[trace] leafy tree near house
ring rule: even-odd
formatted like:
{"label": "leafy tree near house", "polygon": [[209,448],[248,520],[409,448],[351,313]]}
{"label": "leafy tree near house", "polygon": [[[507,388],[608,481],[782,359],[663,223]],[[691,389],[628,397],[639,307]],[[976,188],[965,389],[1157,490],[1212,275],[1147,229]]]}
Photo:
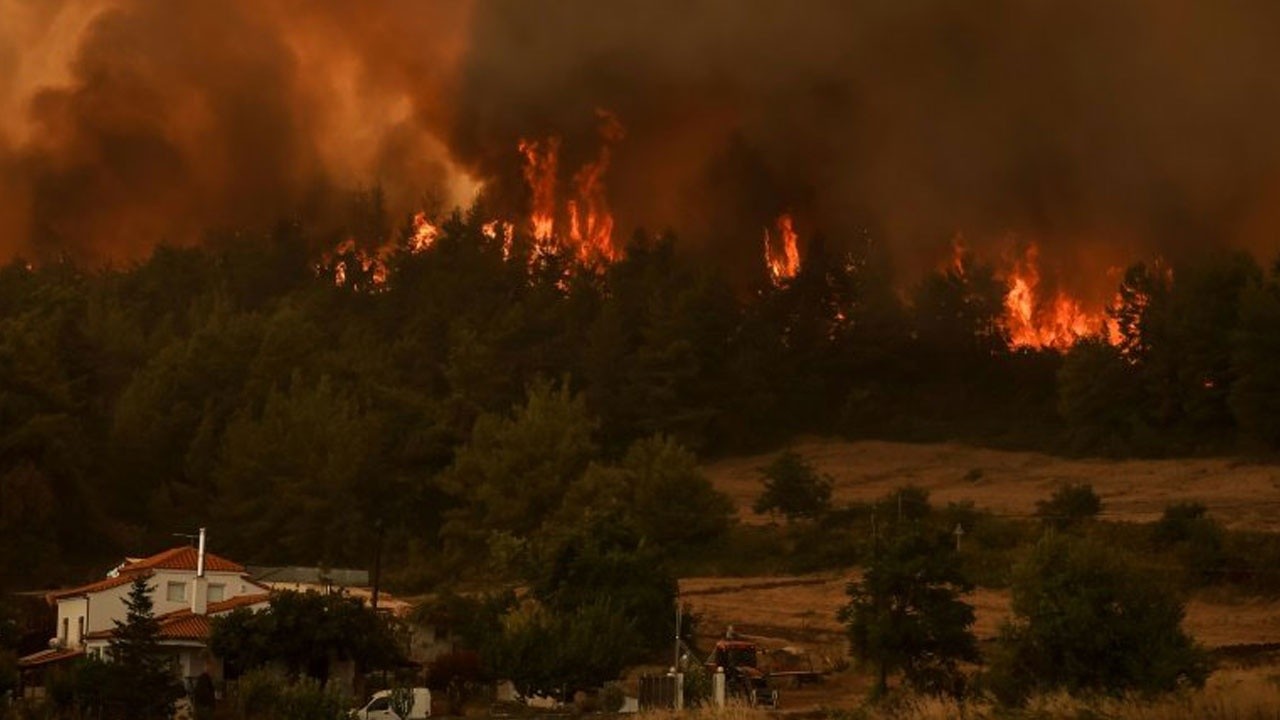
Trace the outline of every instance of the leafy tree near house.
{"label": "leafy tree near house", "polygon": [[327,680],[330,660],[353,660],[361,671],[391,667],[400,659],[401,651],[391,627],[377,612],[365,606],[362,601],[341,595],[321,595],[317,593],[280,592],[273,595],[268,608],[258,612],[243,608],[213,619],[209,649],[239,671],[249,670],[274,662],[282,664],[290,676],[306,675],[321,681]]}
{"label": "leafy tree near house", "polygon": [[151,575],[141,574],[135,578],[125,599],[126,619],[114,621],[114,632],[109,644],[110,662],[104,674],[106,686],[102,695],[105,705],[112,716],[138,718],[168,718],[172,716],[175,702],[184,692],[159,644],[160,626],[155,618],[149,583]]}

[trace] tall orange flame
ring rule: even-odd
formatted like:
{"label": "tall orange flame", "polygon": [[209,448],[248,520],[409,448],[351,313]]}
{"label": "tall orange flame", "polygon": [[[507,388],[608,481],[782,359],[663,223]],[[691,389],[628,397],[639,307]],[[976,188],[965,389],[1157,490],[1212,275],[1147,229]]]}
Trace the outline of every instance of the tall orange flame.
{"label": "tall orange flame", "polygon": [[[567,245],[582,266],[595,266],[616,261],[621,255],[620,249],[613,244],[612,234],[614,222],[608,203],[603,180],[610,164],[613,144],[625,137],[625,130],[615,115],[605,110],[597,110],[601,145],[595,160],[582,165],[573,175],[573,194],[564,202],[564,215],[558,215],[559,138],[551,137],[544,140],[520,140],[518,148],[524,159],[523,175],[530,192],[530,225],[535,243],[535,254],[553,252]],[[567,232],[557,232],[556,222],[558,216],[567,220]]]}
{"label": "tall orange flame", "polygon": [[554,250],[554,232],[556,208],[556,190],[558,175],[559,139],[553,137],[542,141],[520,139],[518,148],[524,159],[523,176],[530,190],[530,220],[531,232],[538,249]]}
{"label": "tall orange flame", "polygon": [[784,213],[776,219],[775,226],[777,234],[776,244],[768,228],[764,229],[764,260],[774,285],[780,285],[791,279],[798,273],[800,266],[800,258],[797,244],[798,236],[794,229],[793,219],[790,213]]}
{"label": "tall orange flame", "polygon": [[1089,337],[1098,336],[1113,340],[1105,313],[1085,311],[1080,302],[1060,289],[1050,298],[1041,297],[1041,276],[1038,261],[1038,247],[1029,245],[1022,257],[1015,259],[1005,277],[1010,286],[1004,298],[1004,326],[1009,335],[1010,346],[1014,348],[1067,350],[1079,340]]}

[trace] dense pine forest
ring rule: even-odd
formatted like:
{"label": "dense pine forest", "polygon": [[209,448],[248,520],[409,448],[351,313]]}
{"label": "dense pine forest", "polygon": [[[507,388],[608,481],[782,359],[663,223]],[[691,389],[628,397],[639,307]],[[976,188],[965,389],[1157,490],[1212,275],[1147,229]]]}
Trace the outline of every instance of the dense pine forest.
{"label": "dense pine forest", "polygon": [[[1125,271],[1110,312],[1115,336],[1079,342],[1067,352],[1012,349],[1001,321],[1006,280],[971,256],[905,286],[874,241],[838,253],[811,242],[797,276],[783,282],[729,276],[664,235],[636,234],[619,261],[593,268],[495,236],[474,211],[446,218],[429,246],[414,245],[411,220],[396,230],[375,201],[344,246],[288,221],[267,232],[224,233],[196,247],[160,247],[143,263],[106,269],[16,260],[0,270],[0,532],[0,582],[6,589],[33,589],[72,579],[122,552],[171,544],[173,535],[207,524],[219,552],[242,561],[368,567],[380,547],[391,583],[412,590],[461,567],[478,573],[542,534],[624,508],[635,531],[659,547],[695,542],[729,523],[729,508],[698,472],[698,459],[777,447],[804,432],[921,441],[943,439],[1073,454],[1167,456],[1224,453],[1270,454],[1280,447],[1280,270],[1246,255],[1223,252],[1136,265]],[[369,238],[398,237],[397,247],[378,254]]]}

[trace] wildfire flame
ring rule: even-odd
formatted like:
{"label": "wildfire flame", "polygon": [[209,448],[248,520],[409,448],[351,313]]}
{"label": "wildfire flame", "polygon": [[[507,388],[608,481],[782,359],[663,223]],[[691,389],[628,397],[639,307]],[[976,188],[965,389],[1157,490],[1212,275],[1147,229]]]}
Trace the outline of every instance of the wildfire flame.
{"label": "wildfire flame", "polygon": [[1087,312],[1078,300],[1059,289],[1051,298],[1043,297],[1041,291],[1041,276],[1038,261],[1038,248],[1031,244],[1021,257],[1015,259],[1005,276],[1010,288],[1004,298],[1004,326],[1009,336],[1010,347],[1014,348],[1067,350],[1078,341],[1087,337],[1102,336],[1113,342],[1116,336],[1104,312]]}
{"label": "wildfire flame", "polygon": [[792,216],[788,213],[782,213],[775,222],[777,237],[776,244],[767,226],[764,231],[764,260],[774,285],[780,285],[795,277],[800,267],[800,258],[797,244],[798,236],[794,229]]}
{"label": "wildfire flame", "polygon": [[481,231],[484,236],[490,240],[497,240],[501,234],[502,242],[502,252],[503,260],[506,261],[510,259],[512,253],[514,240],[514,226],[512,223],[498,220],[490,220],[482,225]]}
{"label": "wildfire flame", "polygon": [[542,141],[521,139],[517,146],[524,160],[523,175],[530,192],[530,230],[536,244],[554,249],[554,232],[558,167],[559,139],[553,137]]}
{"label": "wildfire flame", "polygon": [[372,255],[357,247],[355,240],[348,238],[340,243],[332,252],[325,255],[324,264],[331,264],[334,285],[338,287],[346,287],[349,283],[363,286],[363,282],[354,277],[357,267],[367,279],[369,286],[364,289],[373,290],[383,289],[387,279],[387,268],[384,258],[390,252],[389,248],[382,248]]}
{"label": "wildfire flame", "polygon": [[[561,250],[563,244],[583,266],[591,267],[613,262],[620,258],[621,250],[613,244],[612,235],[614,221],[606,197],[604,177],[610,165],[612,145],[625,137],[625,130],[615,115],[605,110],[597,110],[601,146],[594,161],[584,164],[573,174],[573,193],[564,202],[564,214],[560,216],[558,188],[560,139],[554,136],[541,140],[521,139],[517,147],[523,158],[523,175],[530,192],[530,211],[529,224],[535,245],[535,256]],[[567,232],[557,233],[557,216],[567,219]]]}
{"label": "wildfire flame", "polygon": [[413,218],[413,234],[409,240],[409,252],[418,253],[429,249],[435,242],[440,234],[440,228],[427,219],[425,212],[417,212]]}

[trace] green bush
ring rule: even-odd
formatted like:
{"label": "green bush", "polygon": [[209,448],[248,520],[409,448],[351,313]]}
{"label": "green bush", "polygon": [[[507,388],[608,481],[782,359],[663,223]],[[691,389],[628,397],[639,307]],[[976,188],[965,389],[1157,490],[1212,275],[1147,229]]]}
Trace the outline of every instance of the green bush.
{"label": "green bush", "polygon": [[248,671],[240,677],[236,686],[236,708],[240,717],[246,718],[267,717],[278,704],[285,684],[284,678],[277,673],[266,669]]}
{"label": "green bush", "polygon": [[1001,701],[1017,704],[1034,691],[1051,691],[1120,693],[1131,691],[1150,693],[1170,691],[1186,685],[1202,685],[1209,672],[1207,656],[1180,627],[1184,611],[1183,601],[1155,574],[1143,571],[1111,545],[1067,535],[1047,534],[1015,570],[1012,588],[1012,619],[1003,627],[986,682]]}
{"label": "green bush", "polygon": [[236,717],[246,720],[345,720],[351,700],[335,690],[327,689],[317,681],[306,677],[291,681],[280,674],[271,670],[261,669],[246,673],[238,680],[235,704]]}
{"label": "green bush", "polygon": [[1100,497],[1096,494],[1090,484],[1065,484],[1057,489],[1048,501],[1037,501],[1037,515],[1041,517],[1046,525],[1059,529],[1064,529],[1076,526],[1085,520],[1095,517],[1101,511],[1102,505]]}
{"label": "green bush", "polygon": [[349,705],[348,698],[332,689],[326,689],[313,679],[303,677],[295,682],[284,685],[277,702],[272,718],[279,720],[346,720]]}

